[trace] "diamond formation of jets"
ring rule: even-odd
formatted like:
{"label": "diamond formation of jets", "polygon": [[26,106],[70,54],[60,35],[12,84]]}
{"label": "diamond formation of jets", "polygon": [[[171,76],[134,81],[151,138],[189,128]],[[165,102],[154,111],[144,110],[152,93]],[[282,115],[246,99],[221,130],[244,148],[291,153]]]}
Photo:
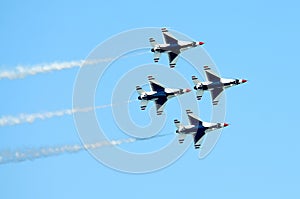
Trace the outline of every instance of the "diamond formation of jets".
{"label": "diamond formation of jets", "polygon": [[157,114],[157,115],[161,115],[162,114],[167,101],[171,98],[190,92],[191,90],[187,88],[188,89],[181,89],[167,88],[163,85],[156,81],[154,77],[152,76],[148,76],[149,83],[152,91],[148,92],[144,91],[140,86],[136,86],[136,91],[137,91],[139,95],[138,100],[141,100],[141,110],[145,110],[149,101],[154,101],[156,106]]}
{"label": "diamond formation of jets", "polygon": [[202,98],[204,91],[210,91],[213,105],[217,105],[219,101],[220,96],[224,89],[241,84],[242,84],[248,81],[244,79],[227,79],[219,77],[210,67],[204,65],[204,69],[207,81],[204,82],[200,82],[196,76],[192,76],[192,79],[194,83],[194,88],[196,91],[197,99],[199,100]]}
{"label": "diamond formation of jets", "polygon": [[[248,82],[244,79],[228,79],[222,78],[208,66],[204,66],[204,70],[206,78],[206,81],[201,82],[196,76],[192,76],[192,80],[194,84],[194,88],[196,91],[197,100],[201,100],[204,91],[210,91],[213,105],[218,105],[219,100],[223,91],[227,88]],[[174,122],[177,129],[176,132],[178,136],[179,143],[183,143],[186,136],[191,135],[193,136],[195,149],[199,149],[203,141],[206,134],[212,131],[226,127],[228,123],[211,123],[202,121],[190,110],[186,110],[189,121],[189,125],[182,125],[179,120],[175,119]],[[151,88],[150,92],[144,91],[140,86],[136,86],[136,90],[139,95],[138,99],[142,102],[140,106],[141,110],[145,110],[149,101],[153,101],[156,105],[157,115],[161,115],[168,99],[190,92],[190,89],[175,89],[167,88],[155,80],[153,76],[148,76],[149,83]],[[199,46],[204,44],[204,42],[184,41],[177,40],[166,28],[161,28],[164,40],[164,44],[158,44],[152,37],[149,40],[152,47],[150,51],[154,53],[154,62],[158,62],[162,53],[168,53],[170,67],[174,68],[177,62],[180,53],[185,50]]]}
{"label": "diamond formation of jets", "polygon": [[186,110],[187,115],[189,120],[190,125],[182,125],[179,120],[175,119],[174,121],[175,125],[177,128],[176,132],[178,136],[179,143],[183,143],[186,136],[187,135],[191,135],[193,136],[195,149],[198,149],[203,141],[204,135],[209,132],[228,126],[228,124],[226,123],[213,123],[205,122],[201,121],[196,115],[195,116],[191,110]]}
{"label": "diamond formation of jets", "polygon": [[158,44],[155,40],[154,38],[150,38],[149,40],[152,47],[151,52],[155,53],[154,54],[154,62],[158,62],[162,53],[168,53],[169,60],[169,64],[171,68],[175,67],[176,64],[178,59],[178,56],[181,52],[190,48],[193,48],[204,44],[204,42],[186,41],[181,41],[176,39],[166,28],[162,28],[161,30],[163,35],[164,40],[164,44]]}

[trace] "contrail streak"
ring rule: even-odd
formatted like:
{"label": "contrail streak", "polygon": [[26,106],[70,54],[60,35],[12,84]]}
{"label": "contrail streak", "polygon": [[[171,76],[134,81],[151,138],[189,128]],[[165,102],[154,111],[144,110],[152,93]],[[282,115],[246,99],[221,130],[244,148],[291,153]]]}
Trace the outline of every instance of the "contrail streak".
{"label": "contrail streak", "polygon": [[47,147],[35,148],[20,150],[6,150],[0,151],[0,165],[3,164],[31,160],[31,161],[36,159],[59,155],[61,154],[68,153],[74,153],[79,152],[84,150],[88,150],[97,149],[102,147],[106,147],[120,145],[124,143],[131,143],[135,142],[140,141],[150,140],[154,138],[165,137],[165,136],[174,135],[174,133],[165,133],[167,134],[162,134],[147,138],[140,139],[134,138],[121,139],[117,140],[106,141],[102,141],[94,143],[81,145],[82,144],[66,145],[59,146],[53,147]]}
{"label": "contrail streak", "polygon": [[[61,117],[67,115],[71,115],[75,113],[82,112],[87,112],[95,110],[114,106],[119,105],[117,104],[109,104],[105,105],[92,107],[89,107],[73,109],[69,109],[57,111],[40,113],[27,114],[23,113],[18,115],[19,116],[2,116],[0,119],[0,127],[3,126],[11,126],[20,124],[25,123],[33,123],[35,120],[40,119],[38,120],[43,120],[55,117]],[[125,102],[123,103],[130,103],[137,100],[130,100]]]}
{"label": "contrail streak", "polygon": [[[85,60],[74,61],[64,62],[57,62],[45,64],[41,64],[32,66],[18,66],[13,70],[0,71],[0,80],[3,79],[10,79],[10,80],[22,78],[29,76],[36,75],[42,73],[49,73],[55,71],[59,71],[64,69],[79,68],[83,66],[88,66],[93,65],[98,63],[109,62],[115,59],[116,58],[101,58],[103,59]],[[125,57],[138,56],[149,52],[147,51],[148,52],[144,52],[126,55],[122,56],[124,59]]]}
{"label": "contrail streak", "polygon": [[15,162],[19,162],[29,160],[34,160],[40,158],[58,155],[66,153],[74,153],[85,150],[92,149],[96,149],[102,147],[119,145],[125,143],[131,143],[136,141],[136,139],[132,138],[127,138],[129,139],[124,139],[108,141],[103,141],[90,144],[81,145],[81,144],[70,145],[66,145],[54,147],[46,147],[34,149],[19,150],[11,151],[9,150],[0,152],[0,164],[3,164]]}
{"label": "contrail streak", "polygon": [[82,67],[84,65],[91,65],[103,62],[108,62],[114,59],[110,58],[106,58],[104,59],[92,60],[88,61],[82,60],[77,61],[61,62],[57,62],[46,64],[42,64],[29,67],[22,66],[18,66],[15,70],[8,71],[4,71],[0,72],[0,80],[3,79],[14,79],[23,78],[27,76],[34,75],[42,73],[48,73],[54,71],[56,71],[78,67]]}

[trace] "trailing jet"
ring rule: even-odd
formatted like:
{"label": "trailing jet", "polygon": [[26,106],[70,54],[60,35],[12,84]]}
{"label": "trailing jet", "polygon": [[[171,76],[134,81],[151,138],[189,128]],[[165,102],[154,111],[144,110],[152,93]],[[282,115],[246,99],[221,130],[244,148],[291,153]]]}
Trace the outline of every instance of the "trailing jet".
{"label": "trailing jet", "polygon": [[207,90],[210,91],[213,105],[217,105],[222,92],[225,89],[234,86],[247,82],[247,80],[243,79],[229,79],[221,78],[213,71],[208,66],[204,66],[204,69],[207,81],[205,82],[200,82],[196,76],[192,76],[192,79],[195,85],[193,89],[197,90],[196,96],[197,94],[197,99],[199,100],[203,97],[203,92]]}
{"label": "trailing jet", "polygon": [[154,62],[158,62],[160,57],[161,53],[168,53],[169,60],[169,64],[171,68],[175,67],[176,63],[178,59],[178,56],[181,52],[190,48],[196,47],[204,44],[204,42],[186,41],[180,41],[175,38],[166,28],[161,28],[164,39],[164,44],[158,44],[155,40],[154,38],[150,38],[149,40],[152,47],[151,52],[155,53],[154,54]]}
{"label": "trailing jet", "polygon": [[174,122],[177,128],[176,133],[178,134],[179,142],[180,144],[184,142],[185,137],[190,134],[193,135],[195,149],[201,148],[200,147],[204,139],[204,135],[209,132],[218,129],[228,126],[228,124],[226,123],[210,123],[201,121],[197,116],[193,114],[191,110],[186,110],[186,111],[189,121],[190,124],[185,126],[180,123],[181,122],[176,119],[175,118]]}
{"label": "trailing jet", "polygon": [[152,91],[148,92],[144,91],[140,86],[136,86],[136,90],[140,96],[137,98],[142,101],[141,102],[141,110],[145,110],[147,105],[149,101],[154,101],[156,105],[157,115],[161,115],[163,111],[165,105],[168,99],[187,93],[191,91],[190,89],[176,89],[166,88],[161,84],[157,82],[153,76],[148,76],[149,83]]}

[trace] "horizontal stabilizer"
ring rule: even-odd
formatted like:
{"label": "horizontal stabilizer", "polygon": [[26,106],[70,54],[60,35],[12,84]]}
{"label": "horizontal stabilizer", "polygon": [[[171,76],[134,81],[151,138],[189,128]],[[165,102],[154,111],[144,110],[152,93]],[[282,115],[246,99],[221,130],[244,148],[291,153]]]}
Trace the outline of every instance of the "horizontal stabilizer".
{"label": "horizontal stabilizer", "polygon": [[196,76],[192,76],[192,80],[195,86],[196,85],[200,83],[200,82]]}
{"label": "horizontal stabilizer", "polygon": [[184,141],[186,136],[186,134],[179,134],[178,136],[178,140],[181,145]]}
{"label": "horizontal stabilizer", "polygon": [[156,64],[159,60],[161,55],[162,54],[158,52],[154,52],[154,55],[153,59]]}
{"label": "horizontal stabilizer", "polygon": [[149,38],[149,41],[151,45],[153,48],[157,46],[158,46],[158,44],[155,40],[154,38]]}
{"label": "horizontal stabilizer", "polygon": [[145,110],[148,104],[148,100],[142,100],[140,104],[140,106],[141,110]]}
{"label": "horizontal stabilizer", "polygon": [[202,89],[200,89],[196,91],[197,100],[201,100],[204,92]]}
{"label": "horizontal stabilizer", "polygon": [[178,129],[182,126],[179,120],[175,119],[174,122],[175,125]]}
{"label": "horizontal stabilizer", "polygon": [[140,86],[136,86],[136,90],[140,96],[141,95],[145,93],[145,92]]}

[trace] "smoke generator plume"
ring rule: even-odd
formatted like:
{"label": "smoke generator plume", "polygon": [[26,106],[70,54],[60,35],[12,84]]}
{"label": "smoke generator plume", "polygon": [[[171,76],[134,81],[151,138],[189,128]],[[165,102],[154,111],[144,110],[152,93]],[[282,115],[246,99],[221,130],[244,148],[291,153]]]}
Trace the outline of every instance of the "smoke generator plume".
{"label": "smoke generator plume", "polygon": [[[73,109],[69,109],[57,111],[40,113],[36,113],[28,114],[22,113],[17,116],[4,116],[0,117],[0,127],[3,126],[11,126],[20,124],[25,123],[32,123],[38,119],[42,120],[49,119],[55,117],[61,117],[67,115],[71,115],[75,113],[82,112],[87,112],[95,110],[119,105],[120,104],[108,104],[106,105],[91,107]],[[137,100],[130,100],[125,102],[123,103],[130,103]]]}
{"label": "smoke generator plume", "polygon": [[91,60],[87,61],[83,60],[76,61],[62,62],[57,62],[46,64],[35,65],[30,67],[21,66],[17,66],[15,70],[8,71],[4,71],[0,72],[0,80],[3,79],[14,79],[23,78],[27,76],[34,75],[42,73],[48,73],[54,71],[58,71],[60,70],[73,68],[85,66],[92,65],[103,62],[108,62],[114,60],[111,58],[103,58],[105,59]]}
{"label": "smoke generator plume", "polygon": [[54,147],[46,147],[35,149],[17,150],[13,151],[9,150],[4,151],[0,151],[0,164],[3,164],[15,162],[19,162],[29,160],[34,160],[40,158],[58,155],[66,153],[74,153],[85,150],[90,150],[100,148],[100,147],[111,146],[119,145],[125,143],[131,143],[136,141],[136,139],[132,138],[127,138],[129,139],[124,139],[108,141],[103,141],[90,144],[80,145],[81,144],[70,145],[66,145]]}
{"label": "smoke generator plume", "polygon": [[[102,59],[86,60],[73,61],[65,62],[55,62],[46,64],[42,64],[30,66],[18,66],[13,70],[0,71],[0,80],[5,79],[10,79],[10,80],[22,78],[43,73],[49,73],[55,71],[59,71],[64,69],[79,68],[83,66],[89,66],[94,65],[98,63],[101,63],[113,61],[116,58],[100,58]],[[122,56],[123,58],[142,55],[148,53],[148,51],[144,51],[146,52],[137,53],[129,55],[126,55]]]}

